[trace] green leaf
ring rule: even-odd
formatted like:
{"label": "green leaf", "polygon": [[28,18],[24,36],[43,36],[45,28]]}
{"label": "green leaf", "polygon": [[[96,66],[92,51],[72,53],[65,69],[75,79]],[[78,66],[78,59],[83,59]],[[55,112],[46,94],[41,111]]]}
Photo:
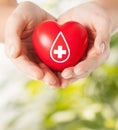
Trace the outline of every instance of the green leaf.
{"label": "green leaf", "polygon": [[117,46],[118,48],[118,32],[116,33],[112,36],[110,44],[111,48],[116,47]]}

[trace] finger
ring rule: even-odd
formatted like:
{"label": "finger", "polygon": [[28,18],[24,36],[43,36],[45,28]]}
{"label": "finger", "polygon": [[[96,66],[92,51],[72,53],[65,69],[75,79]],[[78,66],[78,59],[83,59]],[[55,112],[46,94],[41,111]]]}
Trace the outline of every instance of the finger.
{"label": "finger", "polygon": [[83,61],[82,61],[79,63],[74,67],[74,71],[75,75],[79,76],[78,77],[78,78],[82,78],[86,77],[94,70],[103,62],[106,56],[100,56],[95,54],[95,55],[90,56],[90,55]]}
{"label": "finger", "polygon": [[63,78],[61,73],[58,73],[58,77],[60,81],[60,87],[62,88],[66,88],[69,84],[69,79],[67,79]]}
{"label": "finger", "polygon": [[59,80],[55,74],[45,65],[45,64],[41,63],[38,65],[41,67],[44,72],[44,79],[43,77],[44,82],[48,84],[51,88],[55,88],[60,86]]}
{"label": "finger", "polygon": [[103,54],[105,50],[109,47],[110,37],[111,28],[108,26],[110,25],[108,20],[102,19],[100,20],[98,21],[100,22],[94,22],[93,25],[96,31],[96,36],[94,44],[94,48],[95,47],[97,52],[99,53],[97,54]]}
{"label": "finger", "polygon": [[16,58],[20,55],[21,51],[21,42],[20,38],[23,31],[25,27],[25,22],[18,14],[14,13],[13,13],[8,20],[7,25],[6,23],[5,34],[5,50],[8,57]]}
{"label": "finger", "polygon": [[79,63],[74,67],[74,72],[76,76],[77,74],[78,78],[82,78],[86,77],[94,70],[99,66],[108,58],[110,54],[109,43],[105,43],[107,44],[104,49],[104,52],[100,52],[100,53],[96,51],[96,47],[95,46],[93,47],[92,48],[90,51],[88,51],[87,57],[82,61]]}
{"label": "finger", "polygon": [[78,76],[73,76],[73,77],[68,79],[64,79],[63,77],[60,78],[61,84],[62,89],[63,88],[67,88],[69,85],[73,83],[79,79]]}
{"label": "finger", "polygon": [[61,81],[61,88],[67,88],[69,85],[69,79],[66,79],[62,78]]}
{"label": "finger", "polygon": [[74,74],[73,67],[69,67],[71,68],[67,68],[62,71],[61,76],[66,79],[71,79],[69,78],[73,77]]}
{"label": "finger", "polygon": [[39,68],[39,66],[33,62],[26,56],[24,55],[23,55],[19,56],[19,57],[15,59],[13,58],[11,59],[14,64],[22,71],[29,77],[35,80],[42,80],[44,75],[44,74],[41,68]]}

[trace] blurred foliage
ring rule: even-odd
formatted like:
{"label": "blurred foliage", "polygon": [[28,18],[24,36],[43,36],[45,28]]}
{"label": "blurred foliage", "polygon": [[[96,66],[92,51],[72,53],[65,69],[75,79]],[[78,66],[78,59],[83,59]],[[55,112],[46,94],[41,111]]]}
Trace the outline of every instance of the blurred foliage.
{"label": "blurred foliage", "polygon": [[[13,101],[8,103],[4,108],[4,112],[0,110],[0,115],[5,116],[5,121],[4,125],[5,127],[0,130],[118,130],[118,32],[111,38],[111,56],[108,61],[103,64],[86,78],[79,80],[73,84],[72,84],[65,89],[60,88],[56,90],[51,89],[42,82],[35,81],[31,80],[26,82],[20,95],[16,96]],[[50,0],[48,4],[47,0],[45,5],[47,9],[52,9],[52,12],[59,13],[60,11],[60,3],[64,1],[54,0],[49,7]],[[0,120],[1,123],[4,120]],[[73,1],[71,0],[68,2]]]}
{"label": "blurred foliage", "polygon": [[[109,58],[113,60],[109,60],[102,65],[96,70],[87,78],[86,79],[82,79],[64,89],[62,89],[54,90],[54,93],[52,97],[47,100],[49,101],[46,105],[46,110],[43,116],[44,116],[43,119],[40,124],[40,129],[43,130],[117,130],[118,128],[118,61],[118,54],[117,52],[118,48],[117,44],[118,40],[118,33],[113,36],[113,37],[111,41],[111,58]],[[28,84],[29,84],[29,88],[35,88],[38,84],[38,82],[34,81],[29,81]],[[38,90],[42,92],[42,87]],[[116,58],[112,58],[113,55]],[[39,85],[40,87],[40,82]]]}
{"label": "blurred foliage", "polygon": [[[118,52],[117,54],[118,48],[117,44],[118,40],[118,32],[112,37],[111,44],[111,55],[108,61],[103,64],[86,78],[85,79],[81,79],[74,83],[70,85],[65,89],[60,88],[55,90],[51,89],[42,82],[36,81],[31,80],[26,82],[20,95],[15,97],[12,102],[10,101],[4,108],[3,116],[6,116],[5,121],[5,127],[1,130],[118,130]],[[1,116],[2,112],[0,111]],[[1,124],[0,127],[1,129]]]}
{"label": "blurred foliage", "polygon": [[111,48],[115,46],[117,46],[118,48],[118,32],[116,33],[112,36],[111,43]]}

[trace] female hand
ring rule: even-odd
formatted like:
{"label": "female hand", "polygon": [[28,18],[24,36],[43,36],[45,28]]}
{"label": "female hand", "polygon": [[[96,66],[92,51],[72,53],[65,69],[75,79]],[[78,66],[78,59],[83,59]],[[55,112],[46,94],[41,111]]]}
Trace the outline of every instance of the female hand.
{"label": "female hand", "polygon": [[32,45],[32,41],[31,39],[33,31],[37,24],[42,21],[50,19],[51,20],[55,20],[55,18],[36,5],[30,2],[24,2],[20,4],[19,4],[8,19],[8,21],[6,25],[5,34],[5,47],[6,53],[15,65],[27,75],[33,79],[39,80],[43,80],[50,85],[59,86],[59,81],[55,74],[44,64],[40,61],[35,52]]}
{"label": "female hand", "polygon": [[95,2],[90,2],[88,3],[82,4],[71,9],[65,13],[60,16],[58,20],[58,23],[62,24],[68,21],[76,21],[80,23],[87,29],[89,37],[89,44],[86,56],[82,58],[84,59],[83,60],[73,67],[67,68],[61,73],[61,81],[62,85],[66,87],[66,86],[75,81],[81,78],[87,77],[87,76],[99,66],[109,57],[110,51],[110,39],[111,35],[112,27],[111,21],[107,13],[100,5]]}

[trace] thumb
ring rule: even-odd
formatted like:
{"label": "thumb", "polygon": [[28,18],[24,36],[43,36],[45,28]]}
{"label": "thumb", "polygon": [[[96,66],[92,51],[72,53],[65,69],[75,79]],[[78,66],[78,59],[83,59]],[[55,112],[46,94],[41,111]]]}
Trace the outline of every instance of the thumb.
{"label": "thumb", "polygon": [[105,23],[101,25],[103,26],[100,26],[100,24],[95,27],[96,29],[96,36],[95,40],[94,45],[98,54],[103,54],[107,47],[108,48],[109,47],[110,37],[110,28],[108,24],[107,23],[105,24]]}
{"label": "thumb", "polygon": [[108,48],[110,40],[110,35],[108,34],[101,34],[101,32],[97,33],[97,36],[96,36],[94,45],[96,49],[97,54],[103,54],[105,52],[106,48]]}
{"label": "thumb", "polygon": [[12,58],[16,58],[20,55],[21,51],[21,35],[24,29],[24,21],[21,16],[19,18],[18,14],[13,13],[9,18],[6,24],[5,33],[5,51],[8,57]]}

